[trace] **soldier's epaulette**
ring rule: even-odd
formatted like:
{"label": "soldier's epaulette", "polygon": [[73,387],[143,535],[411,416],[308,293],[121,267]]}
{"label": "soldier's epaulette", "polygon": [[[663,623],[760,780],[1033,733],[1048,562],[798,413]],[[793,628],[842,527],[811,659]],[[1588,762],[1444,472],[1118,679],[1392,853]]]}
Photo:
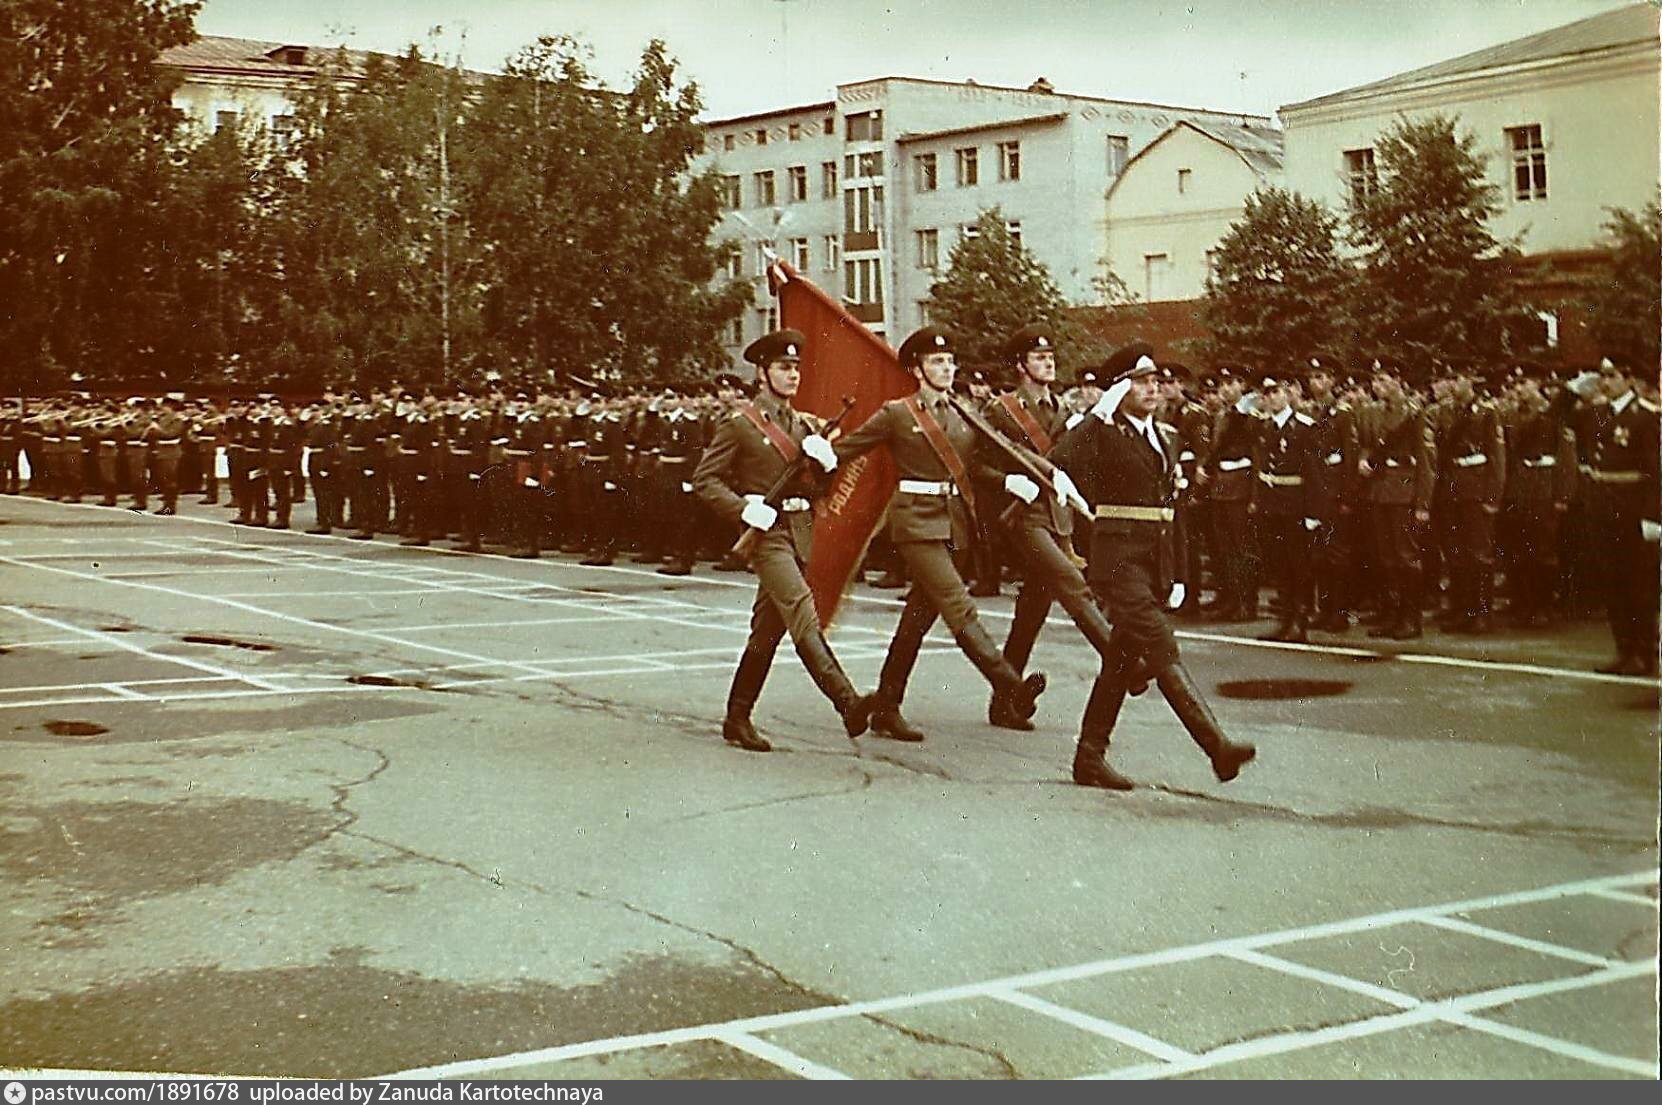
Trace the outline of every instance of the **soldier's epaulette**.
{"label": "soldier's epaulette", "polygon": [[1314,418],[1303,412],[1294,412],[1295,419],[1307,426],[1313,426],[1317,423]]}
{"label": "soldier's epaulette", "polygon": [[1341,401],[1333,408],[1338,412],[1350,412],[1352,409],[1352,405],[1345,401]]}
{"label": "soldier's epaulette", "polygon": [[1159,429],[1172,433],[1177,433],[1178,429],[1176,426],[1166,422],[1156,422]]}
{"label": "soldier's epaulette", "polygon": [[1085,416],[1084,412],[1073,412],[1065,422],[1065,429],[1071,430],[1081,422]]}
{"label": "soldier's epaulette", "polygon": [[1642,397],[1636,397],[1636,401],[1641,408],[1651,413],[1662,413],[1662,405]]}

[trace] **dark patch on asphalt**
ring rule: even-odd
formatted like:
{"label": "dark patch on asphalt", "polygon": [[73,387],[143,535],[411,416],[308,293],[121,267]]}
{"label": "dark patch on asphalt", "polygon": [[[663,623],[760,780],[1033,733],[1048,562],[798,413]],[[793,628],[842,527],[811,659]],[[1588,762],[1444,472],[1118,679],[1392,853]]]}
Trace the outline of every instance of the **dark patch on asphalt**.
{"label": "dark patch on asphalt", "polygon": [[109,732],[108,728],[93,722],[74,720],[51,720],[44,723],[42,727],[54,735],[83,737],[101,735]]}
{"label": "dark patch on asphalt", "polygon": [[[631,957],[601,982],[571,986],[522,982],[505,986],[472,985],[362,966],[357,948],[335,948],[327,965],[242,971],[201,968],[167,972],[83,991],[0,1004],[0,1050],[8,1065],[338,1078],[371,1076],[415,1067],[832,1004],[838,999],[795,988],[752,964],[704,965],[663,957]],[[725,1067],[699,1064],[686,1077],[733,1076]]]}
{"label": "dark patch on asphalt", "polygon": [[[304,695],[299,701],[276,695],[259,699],[264,708],[231,707],[226,700],[211,700],[198,706],[182,701],[150,704],[136,701],[119,703],[120,725],[113,731],[97,736],[74,738],[78,743],[107,745],[170,742],[167,754],[174,757],[232,757],[251,751],[250,747],[194,749],[179,742],[257,733],[312,734],[339,729],[355,729],[372,722],[430,715],[440,712],[431,700],[418,701],[414,696],[341,693],[337,695]],[[33,723],[0,731],[0,747],[9,742],[44,742],[48,740]]]}
{"label": "dark patch on asphalt", "polygon": [[128,801],[106,803],[66,802],[49,805],[8,807],[8,823],[22,828],[0,829],[0,869],[21,880],[50,880],[80,894],[100,915],[123,903],[222,882],[238,872],[267,863],[287,861],[323,840],[346,822],[339,814],[300,803],[254,798],[227,798],[162,804]]}
{"label": "dark patch on asphalt", "polygon": [[1626,709],[1656,713],[1662,706],[1662,696],[1657,689],[1650,689],[1634,698],[1626,705]]}
{"label": "dark patch on asphalt", "polygon": [[275,651],[275,646],[262,643],[242,641],[230,638],[208,635],[193,634],[180,637],[183,642],[189,643],[228,647],[260,652],[268,652]]}
{"label": "dark patch on asphalt", "polygon": [[1349,656],[1350,661],[1357,664],[1369,664],[1396,661],[1395,655],[1383,653],[1369,653],[1369,654]]}
{"label": "dark patch on asphalt", "polygon": [[1260,679],[1221,682],[1216,686],[1220,696],[1233,699],[1268,700],[1303,699],[1343,695],[1352,688],[1353,684],[1347,681],[1303,679]]}
{"label": "dark patch on asphalt", "polygon": [[0,646],[0,655],[6,655],[10,654],[12,650],[6,647]]}
{"label": "dark patch on asphalt", "polygon": [[370,675],[356,675],[347,678],[346,682],[357,685],[388,687],[401,687],[416,686],[416,684],[388,676]]}
{"label": "dark patch on asphalt", "polygon": [[114,633],[126,633],[132,631],[131,627],[125,626],[110,625],[98,627],[101,632]]}

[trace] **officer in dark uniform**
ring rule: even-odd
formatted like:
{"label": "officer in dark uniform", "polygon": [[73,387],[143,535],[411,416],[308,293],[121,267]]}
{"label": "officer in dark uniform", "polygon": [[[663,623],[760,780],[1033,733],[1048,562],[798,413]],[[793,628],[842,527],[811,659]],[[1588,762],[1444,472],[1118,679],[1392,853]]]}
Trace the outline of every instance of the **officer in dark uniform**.
{"label": "officer in dark uniform", "polygon": [[889,535],[908,571],[911,585],[882,670],[872,731],[895,739],[917,741],[923,736],[901,716],[899,707],[923,639],[938,617],[944,619],[962,650],[1018,719],[1031,718],[1046,681],[1038,672],[1024,680],[999,651],[984,628],[952,556],[963,551],[972,532],[972,477],[999,480],[1000,471],[976,457],[979,435],[947,402],[957,370],[951,335],[932,325],[911,334],[899,348],[899,363],[920,382],[917,394],[888,402],[859,427],[834,444],[839,460],[853,460],[881,444],[888,446],[901,480],[888,514]]}
{"label": "officer in dark uniform", "polygon": [[1498,544],[1508,591],[1508,617],[1521,629],[1542,624],[1553,608],[1560,567],[1559,554],[1560,526],[1578,486],[1575,441],[1563,404],[1554,403],[1542,389],[1551,374],[1539,363],[1525,361],[1515,368],[1504,417],[1507,429],[1507,477]]}
{"label": "officer in dark uniform", "polygon": [[19,475],[18,458],[21,445],[22,400],[18,398],[16,410],[8,400],[0,408],[0,494],[14,495],[19,493]]}
{"label": "officer in dark uniform", "polygon": [[481,552],[488,504],[485,482],[492,431],[492,419],[475,397],[468,396],[457,414],[455,432],[450,441],[448,479],[450,486],[451,516],[457,520],[460,550],[470,552]]}
{"label": "officer in dark uniform", "polygon": [[[1005,472],[1001,490],[1019,499],[999,516],[1006,537],[1023,569],[1022,581],[1002,656],[1019,675],[1024,669],[1053,602],[1058,600],[1098,653],[1107,657],[1111,630],[1093,601],[1072,545],[1073,507],[1009,464],[994,466]],[[1068,414],[1051,391],[1056,375],[1056,338],[1050,326],[1030,325],[1010,336],[1004,350],[1017,371],[1017,386],[985,404],[988,421],[1006,437],[1042,456],[1047,456],[1062,433]],[[1007,696],[995,692],[989,704],[988,721],[995,726],[1024,731],[1034,727],[1030,719],[1018,716]],[[1080,506],[1085,506],[1064,472],[1056,479]]]}
{"label": "officer in dark uniform", "polygon": [[1582,402],[1576,436],[1581,452],[1588,520],[1599,549],[1605,605],[1617,656],[1597,671],[1610,674],[1656,676],[1658,669],[1658,543],[1662,536],[1662,495],[1658,480],[1659,416],[1655,405],[1640,396],[1624,359],[1605,357],[1596,371],[1579,374],[1566,389]]}
{"label": "officer in dark uniform", "polygon": [[1426,415],[1395,367],[1375,359],[1371,384],[1377,402],[1358,468],[1364,482],[1370,518],[1370,536],[1382,586],[1382,623],[1368,633],[1370,637],[1404,640],[1422,637],[1422,588],[1421,531],[1429,524],[1435,479],[1433,439]]}
{"label": "officer in dark uniform", "polygon": [[1181,536],[1180,546],[1185,550],[1184,578],[1192,583],[1181,606],[1173,612],[1176,617],[1191,617],[1198,613],[1200,585],[1203,577],[1203,555],[1206,530],[1205,497],[1196,479],[1202,462],[1210,451],[1213,418],[1204,405],[1194,400],[1189,391],[1194,382],[1193,371],[1181,363],[1161,363],[1162,420],[1176,432],[1178,497],[1175,507],[1175,525]]}
{"label": "officer in dark uniform", "polygon": [[295,476],[301,465],[304,436],[302,427],[292,406],[283,400],[273,404],[268,430],[266,460],[275,515],[269,526],[275,529],[289,529],[294,498],[293,492]]}
{"label": "officer in dark uniform", "polygon": [[153,445],[161,436],[150,408],[150,399],[136,396],[130,403],[135,411],[132,427],[123,450],[132,500],[130,509],[145,512],[148,508],[148,499],[152,481],[150,463]]}
{"label": "officer in dark uniform", "polygon": [[1250,621],[1257,618],[1259,561],[1254,544],[1249,509],[1255,484],[1254,461],[1262,421],[1244,400],[1244,368],[1220,368],[1219,393],[1225,403],[1214,424],[1211,449],[1201,475],[1207,495],[1213,552],[1218,560],[1217,578],[1218,594],[1213,612],[1219,622]]}
{"label": "officer in dark uniform", "polygon": [[596,399],[588,419],[586,430],[587,445],[581,459],[580,477],[581,499],[588,528],[588,554],[578,562],[586,566],[610,566],[614,562],[620,537],[625,491],[622,482],[626,445],[621,406],[615,396],[602,400]]}
{"label": "officer in dark uniform", "polygon": [[1161,436],[1155,417],[1159,404],[1158,367],[1140,342],[1117,351],[1104,368],[1117,379],[1086,418],[1057,444],[1052,459],[1077,476],[1083,497],[1095,504],[1088,577],[1113,625],[1113,661],[1105,664],[1092,690],[1082,721],[1071,776],[1078,785],[1129,791],[1134,784],[1107,764],[1106,754],[1125,695],[1142,670],[1152,674],[1166,700],[1197,745],[1208,755],[1217,779],[1229,782],[1257,752],[1252,745],[1228,740],[1183,662],[1164,610],[1180,604],[1187,589],[1180,575],[1184,561],[1173,525],[1176,498],[1174,436]]}
{"label": "officer in dark uniform", "polygon": [[341,454],[341,408],[327,392],[324,405],[311,412],[305,428],[305,457],[311,483],[315,512],[314,526],[307,533],[317,535],[330,535],[334,527],[344,526],[342,461]]}
{"label": "officer in dark uniform", "polygon": [[702,508],[695,497],[691,476],[705,446],[703,422],[694,406],[681,396],[669,399],[662,413],[663,422],[660,432],[658,463],[661,471],[660,492],[664,498],[660,510],[666,529],[664,565],[658,570],[664,575],[681,576],[689,575],[695,562]]}
{"label": "officer in dark uniform", "polygon": [[1333,372],[1320,358],[1311,358],[1305,375],[1306,411],[1315,421],[1315,462],[1307,484],[1305,509],[1318,524],[1311,534],[1316,616],[1310,628],[1339,634],[1349,630],[1356,599],[1356,559],[1362,544],[1359,528],[1365,516],[1356,509],[1361,489],[1358,477],[1359,445],[1357,415],[1351,404],[1336,392]]}
{"label": "officer in dark uniform", "polygon": [[1256,479],[1251,508],[1256,519],[1263,559],[1274,577],[1281,610],[1279,626],[1259,636],[1259,640],[1303,643],[1308,640],[1309,612],[1314,600],[1312,538],[1320,524],[1311,502],[1318,462],[1318,432],[1315,418],[1294,409],[1289,381],[1266,376],[1259,384],[1265,418],[1260,435],[1255,463]]}
{"label": "officer in dark uniform", "polygon": [[744,359],[757,366],[760,386],[755,401],[745,403],[718,426],[691,479],[699,496],[719,515],[759,531],[751,562],[759,583],[748,638],[732,682],[722,728],[724,740],[747,751],[768,752],[772,746],[756,732],[749,716],[766,678],[781,638],[788,632],[805,669],[842,718],[850,738],[867,731],[873,700],[857,693],[826,642],[802,568],[811,551],[813,519],[810,498],[819,489],[809,468],[776,509],[763,498],[791,462],[804,452],[826,473],[836,467],[836,459],[815,417],[794,411],[790,404],[799,384],[799,362],[806,340],[799,331],[785,329],[762,337],[745,349]]}
{"label": "officer in dark uniform", "polygon": [[1468,365],[1451,366],[1447,383],[1446,414],[1438,439],[1439,478],[1444,492],[1437,498],[1448,514],[1444,529],[1448,538],[1444,550],[1450,585],[1447,630],[1482,635],[1492,632],[1496,521],[1503,503],[1506,470],[1504,429],[1498,409],[1492,402],[1475,394],[1473,372]]}

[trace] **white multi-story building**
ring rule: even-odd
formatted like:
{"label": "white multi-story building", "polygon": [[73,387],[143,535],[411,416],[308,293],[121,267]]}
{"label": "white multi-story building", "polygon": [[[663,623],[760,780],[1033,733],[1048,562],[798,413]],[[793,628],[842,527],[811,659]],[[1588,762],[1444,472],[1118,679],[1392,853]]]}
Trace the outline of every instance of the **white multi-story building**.
{"label": "white multi-story building", "polygon": [[855,315],[894,342],[927,320],[926,300],[954,245],[986,209],[997,208],[1026,247],[1047,267],[1070,303],[1096,302],[1095,280],[1105,270],[1103,196],[1134,156],[1181,120],[1218,132],[1269,125],[1264,117],[1058,93],[1043,79],[1024,89],[891,77],[838,86],[836,100],[706,123],[706,147],[695,168],[711,167],[721,175],[729,209],[716,233],[742,243],[735,274],[757,279],[754,308],[729,334],[731,352],[777,323],[762,273],[764,247],[773,249],[823,288],[840,295]]}
{"label": "white multi-story building", "polygon": [[368,55],[360,51],[345,51],[343,65],[336,49],[330,48],[204,35],[192,43],[167,49],[158,57],[159,66],[175,71],[181,79],[173,94],[173,106],[185,114],[190,124],[210,133],[222,127],[257,122],[268,129],[280,144],[293,124],[293,91],[329,64],[342,79],[355,80]]}

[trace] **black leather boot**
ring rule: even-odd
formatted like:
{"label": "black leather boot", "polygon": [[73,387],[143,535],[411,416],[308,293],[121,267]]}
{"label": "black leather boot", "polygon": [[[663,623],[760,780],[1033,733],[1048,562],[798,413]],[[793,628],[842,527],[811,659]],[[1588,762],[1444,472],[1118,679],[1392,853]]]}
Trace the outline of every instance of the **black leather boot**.
{"label": "black leather boot", "polygon": [[979,621],[972,621],[954,635],[957,643],[974,665],[992,685],[996,693],[1008,700],[1009,708],[1015,716],[1023,720],[1030,719],[1036,711],[1036,700],[1046,687],[1046,677],[1041,673],[1033,673],[1024,679],[1002,656]]}
{"label": "black leather boot", "polygon": [[815,684],[831,703],[843,720],[846,733],[851,738],[860,736],[869,729],[874,696],[860,696],[835,657],[823,635],[817,632],[810,638],[796,642],[796,650],[805,668]]}
{"label": "black leather boot", "polygon": [[900,713],[900,704],[924,637],[933,621],[933,617],[913,619],[910,608],[903,611],[901,620],[885,658],[873,704],[870,720],[871,731],[876,735],[899,741],[915,743],[924,740],[925,734],[909,723]]}
{"label": "black leather boot", "polygon": [[722,730],[724,740],[744,750],[756,752],[771,752],[771,745],[757,733],[751,721],[750,714],[770,670],[773,657],[772,648],[765,651],[746,647],[742,654],[731,685]]}
{"label": "black leather boot", "polygon": [[1176,715],[1197,745],[1209,756],[1217,779],[1223,783],[1234,779],[1243,765],[1255,758],[1256,750],[1252,744],[1231,742],[1223,733],[1209,706],[1181,661],[1177,661],[1156,674],[1156,682]]}
{"label": "black leather boot", "polygon": [[1093,686],[1081,723],[1081,731],[1072,767],[1072,779],[1077,785],[1124,791],[1134,789],[1134,783],[1107,764],[1106,754],[1112,732],[1124,700],[1126,688],[1122,677],[1110,667],[1106,665]]}

